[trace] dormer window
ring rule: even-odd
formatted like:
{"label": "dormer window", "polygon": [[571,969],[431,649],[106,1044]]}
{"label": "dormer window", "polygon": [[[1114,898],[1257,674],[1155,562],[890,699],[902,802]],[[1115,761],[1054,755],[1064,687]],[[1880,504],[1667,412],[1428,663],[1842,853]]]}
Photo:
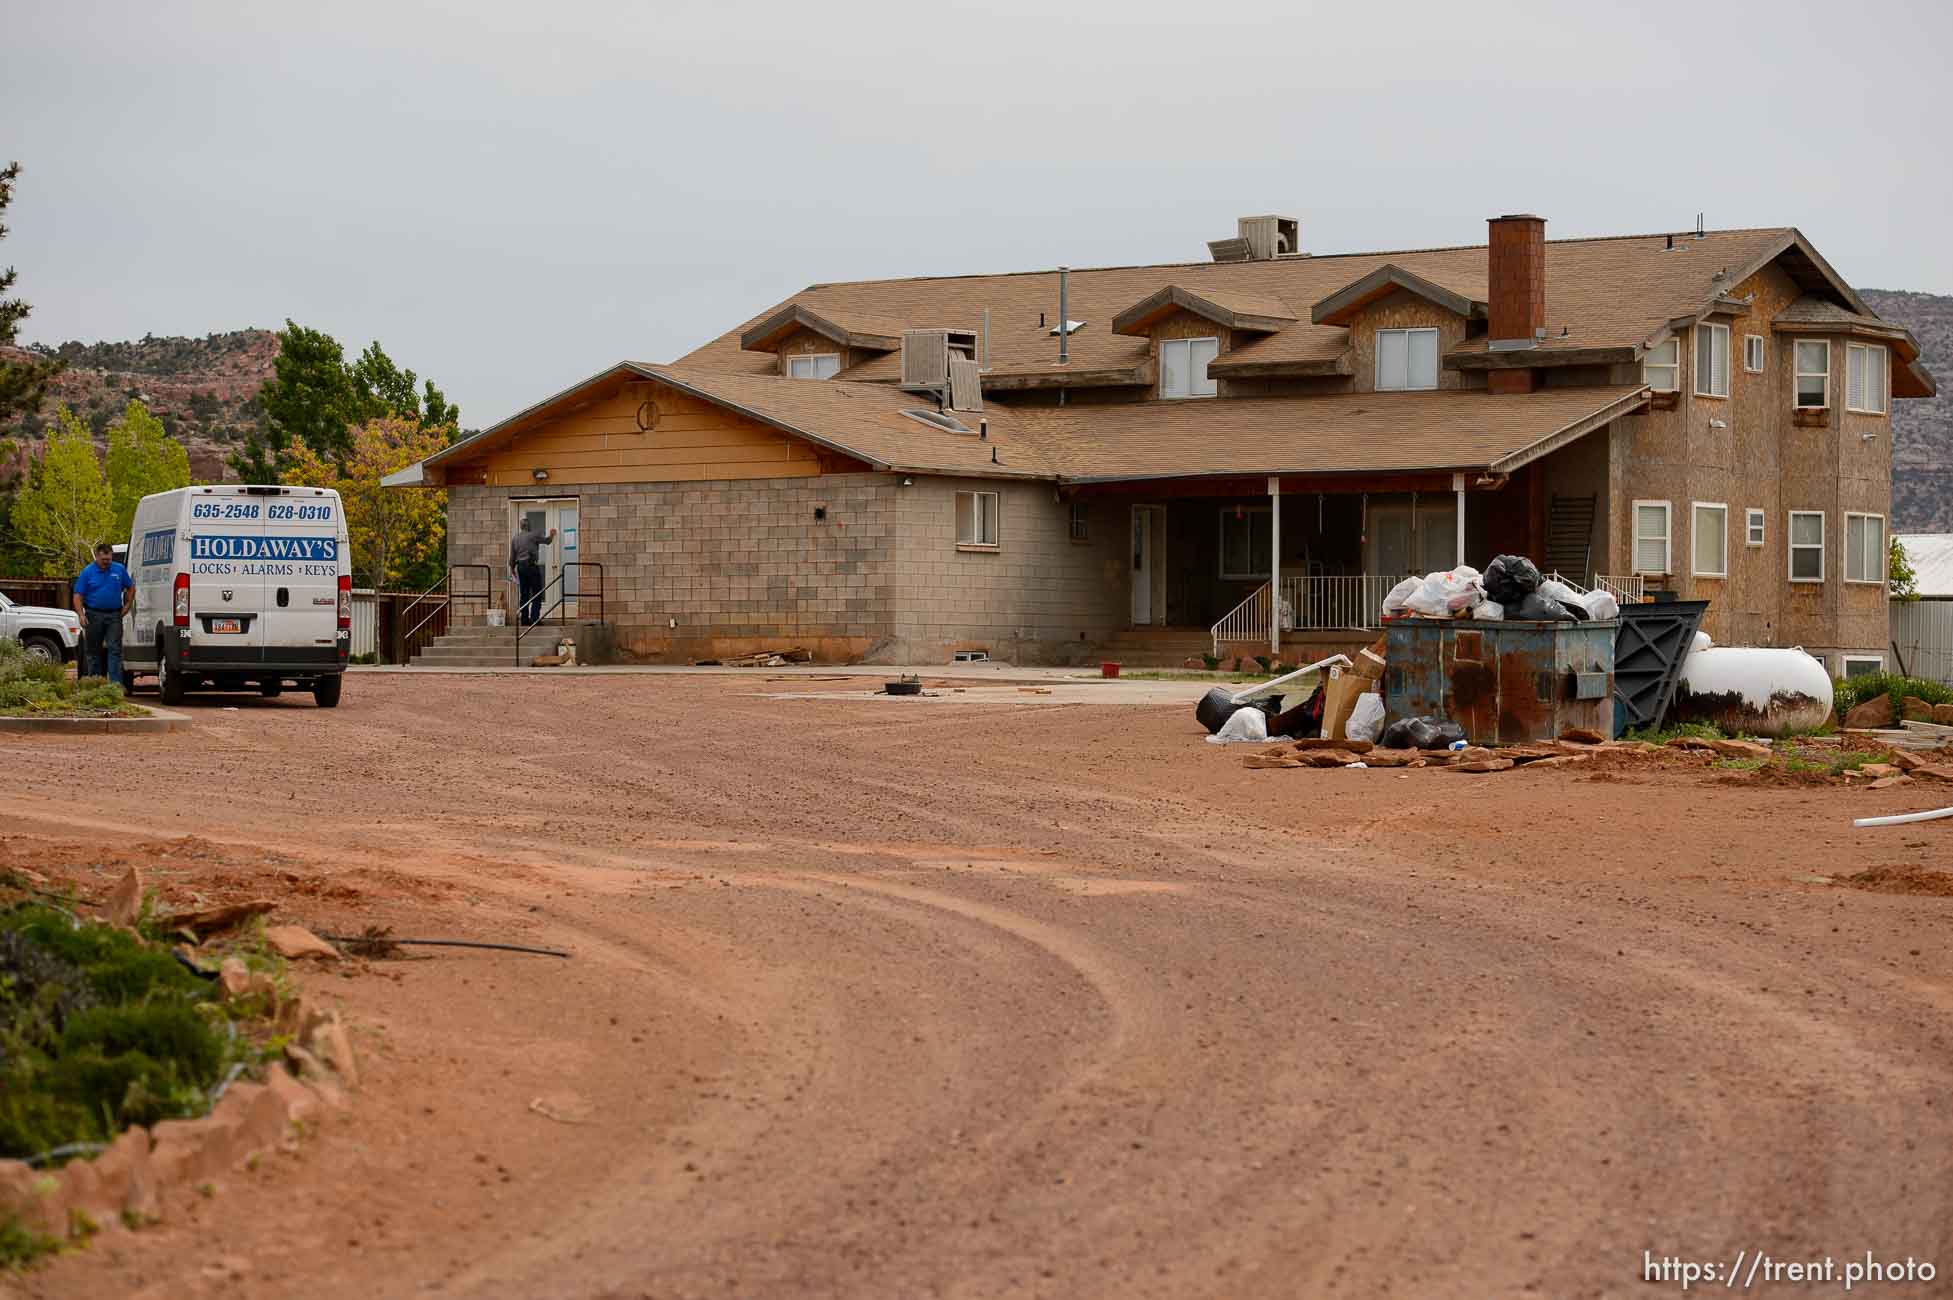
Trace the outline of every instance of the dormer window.
{"label": "dormer window", "polygon": [[1439,331],[1434,328],[1415,329],[1379,329],[1376,334],[1376,390],[1381,391],[1432,390],[1438,387],[1438,369]]}
{"label": "dormer window", "polygon": [[787,376],[794,379],[828,379],[834,377],[841,367],[839,354],[812,354],[787,357]]}
{"label": "dormer window", "polygon": [[1209,375],[1208,364],[1218,356],[1219,342],[1217,337],[1161,340],[1159,391],[1161,398],[1189,398],[1212,397],[1217,394],[1217,382]]}

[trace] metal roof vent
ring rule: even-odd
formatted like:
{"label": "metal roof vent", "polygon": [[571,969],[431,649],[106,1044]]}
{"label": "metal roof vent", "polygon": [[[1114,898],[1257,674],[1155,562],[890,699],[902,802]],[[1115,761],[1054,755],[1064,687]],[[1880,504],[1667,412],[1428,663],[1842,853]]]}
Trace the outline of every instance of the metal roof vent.
{"label": "metal roof vent", "polygon": [[947,413],[918,408],[901,410],[901,414],[938,430],[955,433],[969,434],[974,431]]}

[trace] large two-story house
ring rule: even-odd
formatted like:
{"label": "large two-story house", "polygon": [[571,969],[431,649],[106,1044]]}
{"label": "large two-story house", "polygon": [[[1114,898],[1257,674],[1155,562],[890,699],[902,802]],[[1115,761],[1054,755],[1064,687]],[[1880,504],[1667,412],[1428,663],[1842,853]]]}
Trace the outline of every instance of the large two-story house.
{"label": "large two-story house", "polygon": [[1357,254],[1307,254],[1293,219],[1250,217],[1197,263],[811,285],[669,364],[620,362],[394,477],[449,490],[450,559],[504,576],[509,535],[524,516],[560,527],[549,600],[601,590],[620,647],[643,657],[686,658],[798,643],[826,658],[929,663],[969,650],[1023,662],[1082,661],[1106,649],[1303,654],[1373,627],[1383,594],[1402,576],[1521,552],[1573,582],[1641,598],[1708,599],[1707,629],[1721,642],[1805,646],[1837,670],[1884,655],[1892,401],[1934,392],[1910,333],[1878,317],[1795,228],[1732,230],[1549,241],[1539,216],[1493,217],[1486,245]]}

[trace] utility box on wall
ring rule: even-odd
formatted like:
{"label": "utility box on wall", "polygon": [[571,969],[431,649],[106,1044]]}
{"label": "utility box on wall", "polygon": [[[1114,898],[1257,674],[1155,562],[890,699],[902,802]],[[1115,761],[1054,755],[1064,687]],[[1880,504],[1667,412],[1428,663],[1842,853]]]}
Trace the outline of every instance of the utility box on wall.
{"label": "utility box on wall", "polygon": [[1405,619],[1387,626],[1385,694],[1389,718],[1436,716],[1457,722],[1471,742],[1488,745],[1550,739],[1570,728],[1586,728],[1605,736],[1613,735],[1615,622],[1553,622]]}

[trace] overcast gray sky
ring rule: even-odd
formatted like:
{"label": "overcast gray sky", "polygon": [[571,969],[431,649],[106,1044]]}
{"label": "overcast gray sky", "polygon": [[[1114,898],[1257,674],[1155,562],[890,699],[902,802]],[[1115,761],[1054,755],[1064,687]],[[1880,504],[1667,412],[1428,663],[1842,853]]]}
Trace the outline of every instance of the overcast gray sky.
{"label": "overcast gray sky", "polygon": [[1795,224],[1858,286],[1953,291],[1953,133],[1944,86],[1953,25],[1947,4],[1228,4],[1118,0],[688,5],[637,3],[128,3],[9,0],[0,37],[0,152],[25,164],[1,253],[35,310],[23,337],[46,342],[203,333],[298,319],[357,349],[370,339],[446,388],[470,426],[484,426],[619,358],[668,360],[812,281],[1199,259],[1240,213],[1279,211],[1301,218],[1304,248],[1326,252],[1482,241],[1486,215],[1536,210],[1556,237],[1687,228],[1701,209],[1712,226]]}

